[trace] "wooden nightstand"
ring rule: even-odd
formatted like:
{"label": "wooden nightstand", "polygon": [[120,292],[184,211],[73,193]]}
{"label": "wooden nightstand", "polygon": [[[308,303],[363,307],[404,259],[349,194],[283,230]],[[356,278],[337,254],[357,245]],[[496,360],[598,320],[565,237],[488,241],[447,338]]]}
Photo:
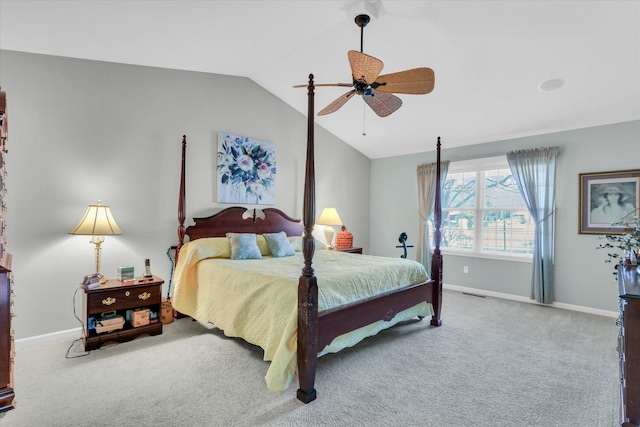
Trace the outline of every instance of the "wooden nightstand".
{"label": "wooden nightstand", "polygon": [[[84,290],[83,298],[84,342],[86,351],[99,348],[103,344],[110,341],[121,342],[129,341],[142,334],[157,335],[162,333],[162,324],[160,320],[162,284],[164,280],[154,276],[150,278],[136,278],[133,283],[124,283],[118,280],[110,280],[96,288],[89,290]],[[124,323],[122,328],[107,332],[98,333],[96,326],[101,319],[114,315],[114,311],[116,316],[122,316]],[[133,327],[133,313],[137,310],[150,309],[149,324]]]}
{"label": "wooden nightstand", "polygon": [[357,254],[362,254],[362,248],[360,247],[351,247],[353,248],[339,249],[334,249],[334,250],[342,252],[352,253]]}

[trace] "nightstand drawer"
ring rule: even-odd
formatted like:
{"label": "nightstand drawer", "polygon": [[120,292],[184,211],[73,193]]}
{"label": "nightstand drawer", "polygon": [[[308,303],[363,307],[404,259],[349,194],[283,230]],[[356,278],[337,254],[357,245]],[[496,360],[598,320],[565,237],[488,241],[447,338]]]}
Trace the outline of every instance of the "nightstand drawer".
{"label": "nightstand drawer", "polygon": [[120,310],[140,307],[142,305],[161,304],[161,285],[151,285],[147,286],[121,289],[110,289],[102,291],[88,293],[87,298],[88,314],[99,313],[116,310]]}

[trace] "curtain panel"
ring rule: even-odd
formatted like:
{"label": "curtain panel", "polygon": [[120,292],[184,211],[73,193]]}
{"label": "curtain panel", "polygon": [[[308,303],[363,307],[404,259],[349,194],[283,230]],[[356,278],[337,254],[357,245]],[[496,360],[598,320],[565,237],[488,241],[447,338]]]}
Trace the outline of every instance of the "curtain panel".
{"label": "curtain panel", "polygon": [[[434,211],[436,186],[437,162],[432,163],[417,165],[418,200],[420,220],[419,225],[419,232],[417,248],[417,261],[422,263],[425,267],[428,273],[431,271],[431,248],[428,222]],[[445,182],[450,161],[440,161],[441,186]]]}
{"label": "curtain panel", "polygon": [[559,151],[558,147],[547,147],[534,149],[515,151],[507,153],[507,159],[511,170],[525,201],[529,212],[535,223],[534,236],[533,267],[531,282],[531,298],[541,303],[548,304],[554,302],[554,288],[553,284],[554,268],[553,239],[555,199],[556,159]]}

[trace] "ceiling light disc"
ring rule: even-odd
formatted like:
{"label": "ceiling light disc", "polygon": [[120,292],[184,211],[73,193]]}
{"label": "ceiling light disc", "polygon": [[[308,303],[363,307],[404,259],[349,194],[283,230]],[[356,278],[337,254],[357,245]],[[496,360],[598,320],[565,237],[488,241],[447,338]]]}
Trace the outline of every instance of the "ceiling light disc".
{"label": "ceiling light disc", "polygon": [[564,79],[558,78],[553,78],[555,79],[551,79],[541,82],[538,87],[538,90],[545,92],[552,91],[556,90],[562,87],[565,83]]}

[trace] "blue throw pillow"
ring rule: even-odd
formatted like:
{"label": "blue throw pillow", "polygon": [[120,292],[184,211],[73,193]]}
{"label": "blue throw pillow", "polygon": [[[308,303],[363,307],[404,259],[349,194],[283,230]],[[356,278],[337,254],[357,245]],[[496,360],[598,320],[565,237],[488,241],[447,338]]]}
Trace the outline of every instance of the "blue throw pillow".
{"label": "blue throw pillow", "polygon": [[263,234],[268,246],[271,253],[273,257],[283,257],[292,256],[295,254],[295,250],[289,241],[286,233],[284,231],[277,233],[267,233]]}
{"label": "blue throw pillow", "polygon": [[230,259],[235,260],[257,259],[261,259],[262,257],[260,250],[257,244],[256,234],[252,233],[227,233],[227,237],[229,240],[231,251]]}

